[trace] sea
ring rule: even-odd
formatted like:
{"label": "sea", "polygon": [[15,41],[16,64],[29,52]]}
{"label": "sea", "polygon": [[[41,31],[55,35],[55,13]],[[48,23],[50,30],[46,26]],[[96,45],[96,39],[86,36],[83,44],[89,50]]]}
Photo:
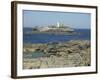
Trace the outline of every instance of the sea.
{"label": "sea", "polygon": [[68,35],[64,34],[60,35],[61,34],[56,35],[52,34],[26,34],[24,33],[31,32],[32,32],[32,28],[23,28],[23,42],[26,43],[42,43],[55,42],[64,42],[72,40],[90,40],[91,39],[91,35],[89,34],[91,34],[91,30],[89,29],[75,29],[75,32],[78,34]]}

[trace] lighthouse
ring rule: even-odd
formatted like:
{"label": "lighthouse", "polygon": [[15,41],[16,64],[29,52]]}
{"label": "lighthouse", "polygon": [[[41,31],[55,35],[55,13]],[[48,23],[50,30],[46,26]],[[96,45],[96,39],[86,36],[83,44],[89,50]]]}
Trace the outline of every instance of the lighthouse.
{"label": "lighthouse", "polygon": [[59,22],[57,22],[57,26],[59,29],[60,25]]}

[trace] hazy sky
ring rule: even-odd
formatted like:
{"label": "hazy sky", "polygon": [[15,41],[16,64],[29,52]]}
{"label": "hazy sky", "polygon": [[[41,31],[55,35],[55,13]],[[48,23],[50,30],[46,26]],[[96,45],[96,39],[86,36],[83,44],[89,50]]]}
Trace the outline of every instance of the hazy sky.
{"label": "hazy sky", "polygon": [[57,21],[58,22],[62,24],[71,26],[73,28],[90,28],[90,25],[91,23],[90,24],[91,16],[89,13],[82,13],[68,12],[60,12],[46,11],[33,11],[35,10],[32,11],[28,10],[24,10],[23,13],[23,26],[26,27],[42,26],[51,25],[56,25]]}

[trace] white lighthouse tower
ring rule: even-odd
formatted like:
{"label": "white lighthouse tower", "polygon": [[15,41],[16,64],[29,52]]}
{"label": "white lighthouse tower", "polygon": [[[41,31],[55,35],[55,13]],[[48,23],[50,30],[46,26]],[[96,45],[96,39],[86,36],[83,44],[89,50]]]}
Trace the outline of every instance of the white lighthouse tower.
{"label": "white lighthouse tower", "polygon": [[59,29],[60,25],[59,22],[57,22],[57,26]]}

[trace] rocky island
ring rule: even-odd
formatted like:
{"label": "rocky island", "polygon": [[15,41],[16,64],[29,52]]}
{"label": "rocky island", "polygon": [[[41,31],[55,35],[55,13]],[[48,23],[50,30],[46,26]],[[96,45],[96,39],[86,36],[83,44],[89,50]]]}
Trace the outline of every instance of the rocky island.
{"label": "rocky island", "polygon": [[60,24],[58,21],[56,25],[44,26],[41,27],[37,26],[33,27],[32,32],[27,32],[27,34],[33,33],[31,34],[35,33],[34,34],[36,33],[37,34],[46,34],[44,33],[49,34],[65,34],[70,35],[71,34],[75,34],[75,30],[69,26],[65,26],[64,24]]}

